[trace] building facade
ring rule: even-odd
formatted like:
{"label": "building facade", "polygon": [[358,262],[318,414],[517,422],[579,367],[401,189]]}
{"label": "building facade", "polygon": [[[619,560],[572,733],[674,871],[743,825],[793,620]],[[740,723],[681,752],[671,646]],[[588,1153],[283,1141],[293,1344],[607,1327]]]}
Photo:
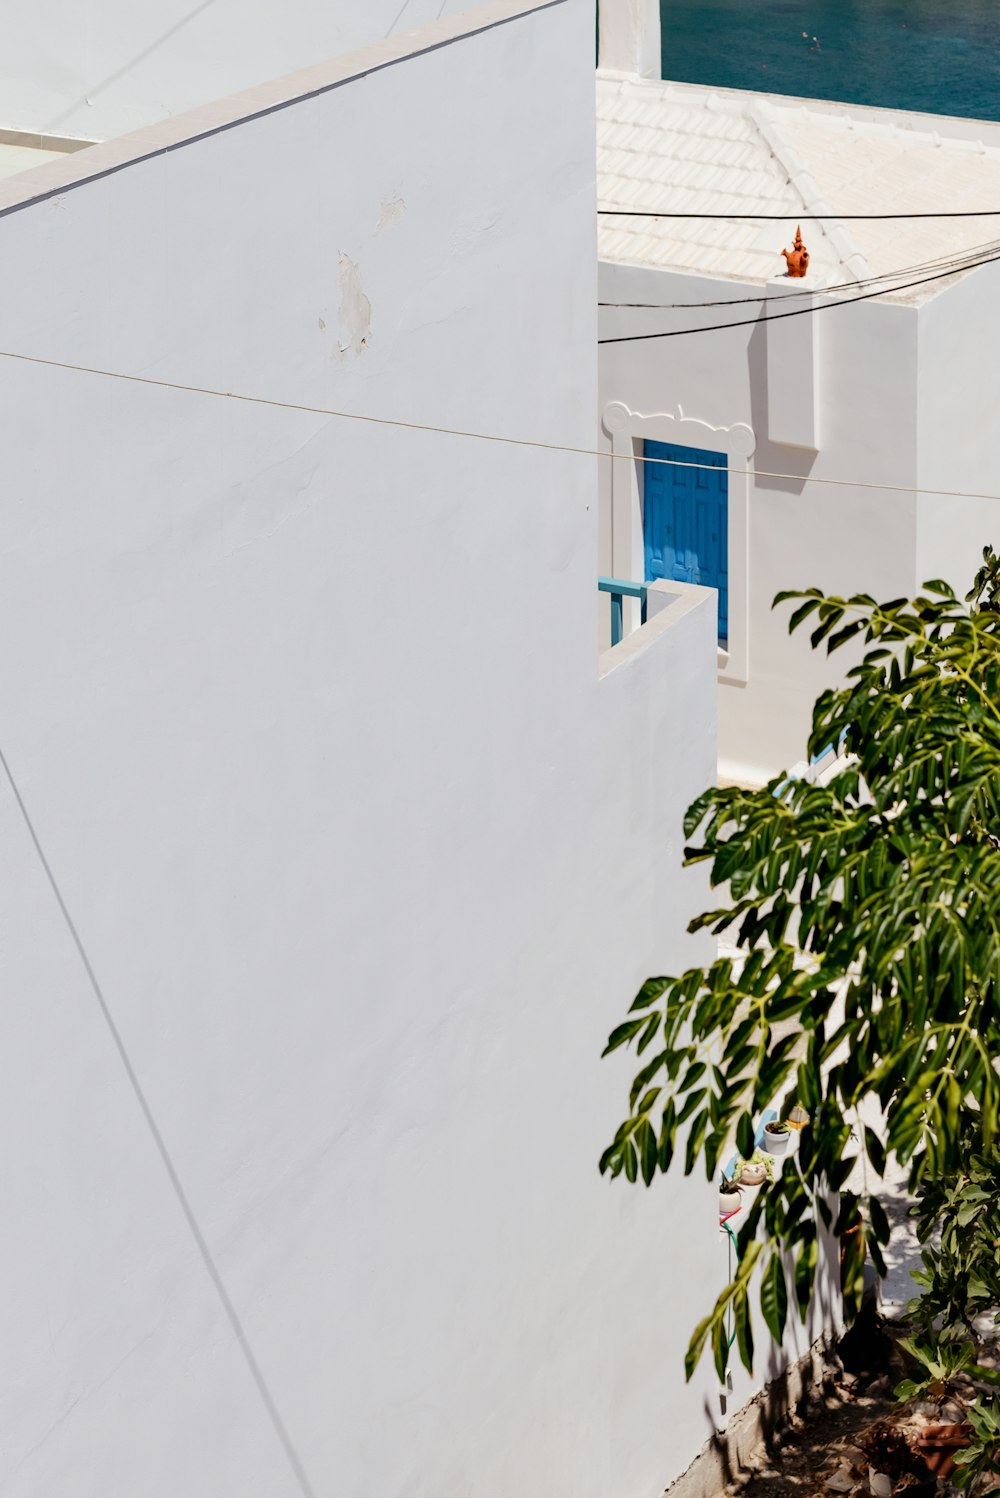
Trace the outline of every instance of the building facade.
{"label": "building facade", "polygon": [[[628,1062],[600,1062],[603,1040],[644,978],[711,954],[684,929],[706,895],[701,872],[682,870],[682,811],[716,772],[715,603],[709,589],[651,589],[647,624],[599,659],[593,647],[598,501],[592,422],[597,383],[592,7],[584,0],[504,0],[353,54],[45,162],[0,183],[0,244],[9,288],[0,313],[0,405],[5,463],[0,585],[3,787],[3,1134],[7,1144],[0,1260],[7,1286],[0,1363],[5,1409],[0,1481],[11,1498],[206,1498],[293,1495],[647,1498],[693,1459],[722,1412],[710,1369],[685,1386],[681,1360],[693,1322],[729,1273],[710,1182],[680,1178],[647,1195],[601,1182],[596,1165],[625,1104]],[[830,1315],[829,1295],[787,1347],[800,1352]],[[737,1377],[731,1405],[760,1386]]]}
{"label": "building facade", "polygon": [[[670,578],[714,586],[719,594],[720,774],[757,784],[803,757],[814,696],[841,677],[854,656],[813,654],[806,636],[787,637],[787,609],[771,613],[772,598],[782,589],[817,586],[837,594],[910,595],[932,577],[966,590],[984,545],[999,533],[1000,460],[989,435],[988,393],[1000,377],[1000,247],[996,218],[977,215],[1000,201],[1000,127],[702,88],[604,70],[598,76],[600,315],[600,441],[611,457],[601,468],[601,570],[625,579]],[[782,257],[800,224],[811,259],[805,279],[787,278]],[[888,211],[966,216],[878,219]]]}

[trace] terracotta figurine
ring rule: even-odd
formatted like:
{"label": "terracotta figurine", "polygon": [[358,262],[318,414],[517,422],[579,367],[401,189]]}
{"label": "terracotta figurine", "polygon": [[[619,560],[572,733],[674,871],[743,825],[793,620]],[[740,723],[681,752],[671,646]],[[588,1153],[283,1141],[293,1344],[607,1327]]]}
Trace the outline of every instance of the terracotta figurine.
{"label": "terracotta figurine", "polygon": [[806,274],[809,262],[809,253],[802,243],[801,228],[797,226],[793,250],[782,250],[782,254],[786,260],[787,274],[790,278],[803,278]]}

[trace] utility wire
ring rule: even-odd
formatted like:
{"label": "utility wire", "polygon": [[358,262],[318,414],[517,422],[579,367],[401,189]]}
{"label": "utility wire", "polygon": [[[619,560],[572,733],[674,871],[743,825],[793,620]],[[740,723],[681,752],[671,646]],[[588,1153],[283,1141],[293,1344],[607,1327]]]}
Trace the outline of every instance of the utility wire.
{"label": "utility wire", "polygon": [[[926,270],[951,266],[958,270],[966,266],[973,268],[972,262],[978,263],[984,251],[1000,250],[1000,240],[979,243],[960,255],[941,256],[897,270],[823,287],[807,287],[782,294],[782,303],[818,294],[829,295],[836,292],[871,286]],[[599,307],[675,310],[712,308],[764,303],[774,299],[765,295],[694,302],[665,303],[598,301]],[[679,267],[671,267],[672,273],[685,274]],[[887,294],[896,288],[885,287]]]}
{"label": "utility wire", "polygon": [[[943,279],[959,273],[954,267],[933,275],[924,277],[889,288],[869,291],[856,296],[761,317],[646,334],[623,335],[598,339],[598,344],[614,344],[686,336],[747,326],[756,326],[780,319],[808,315],[864,301]],[[1000,254],[971,261],[965,268],[972,269],[1000,260]],[[817,294],[822,294],[818,287]]]}
{"label": "utility wire", "polygon": [[[0,349],[0,358],[144,386],[367,424],[380,427],[423,432],[522,448],[600,458],[611,461],[636,462],[634,455],[573,445],[410,421],[297,402],[288,401],[132,374]],[[918,492],[929,497],[955,498],[1000,501],[1000,494],[946,489],[933,489],[917,484],[900,485],[855,479],[825,477],[755,469],[754,477],[847,488],[906,494]],[[747,472],[744,468],[644,456],[643,463],[739,474]]]}
{"label": "utility wire", "polygon": [[598,216],[634,217],[674,219],[797,223],[814,222],[844,222],[975,218],[1000,216],[1000,210],[974,210],[908,213],[872,214],[846,214],[842,213],[816,214],[799,213],[793,210],[783,214],[684,212],[604,208],[597,208]]}

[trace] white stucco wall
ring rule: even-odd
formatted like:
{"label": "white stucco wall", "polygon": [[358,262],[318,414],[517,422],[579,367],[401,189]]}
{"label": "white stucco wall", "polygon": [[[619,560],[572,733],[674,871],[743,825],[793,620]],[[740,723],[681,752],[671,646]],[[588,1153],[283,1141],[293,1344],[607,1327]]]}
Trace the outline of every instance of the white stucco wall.
{"label": "white stucco wall", "polygon": [[[919,330],[919,404],[918,449],[919,479],[923,489],[1000,496],[1000,447],[996,434],[995,393],[1000,382],[1000,278],[997,265],[988,265],[946,289],[921,308]],[[916,580],[943,577],[963,594],[968,590],[987,543],[1000,547],[1000,500],[920,493]]]}
{"label": "white stucco wall", "polygon": [[[4,464],[0,590],[2,749],[39,840],[36,848],[8,783],[0,789],[3,919],[0,1120],[6,1160],[0,1260],[7,1286],[0,1339],[0,1485],[10,1497],[272,1498],[305,1490],[296,1480],[179,1207],[38,854],[41,848],[312,1492],[363,1498],[655,1497],[706,1439],[715,1387],[707,1368],[685,1389],[680,1366],[689,1331],[726,1273],[709,1184],[679,1180],[648,1193],[600,1182],[595,1162],[621,1114],[629,1065],[598,1060],[604,1038],[646,975],[695,960],[700,947],[682,934],[704,876],[679,873],[680,812],[715,771],[714,621],[703,602],[600,676],[594,648],[597,488],[594,460],[229,401],[0,359]],[[318,406],[591,447],[596,390],[592,6],[564,0],[333,86],[239,125],[260,95],[203,116],[144,137],[140,162],[107,146],[3,186],[0,242],[12,296],[0,308],[0,349]]]}
{"label": "white stucco wall", "polygon": [[[816,586],[839,593],[862,591],[889,598],[910,591],[916,579],[917,500],[913,487],[898,494],[811,482],[828,477],[915,487],[917,474],[918,362],[918,307],[869,303],[816,314],[814,360],[819,448],[815,453],[769,440],[766,327],[750,326],[674,339],[604,345],[600,351],[599,413],[618,401],[635,413],[682,415],[711,427],[749,426],[755,438],[744,567],[749,607],[748,667],[745,684],[719,684],[720,773],[761,779],[803,757],[814,697],[851,664],[848,651],[832,658],[810,651],[807,635],[787,636],[788,608],[771,613],[772,598],[782,588]],[[686,303],[762,295],[760,286],[602,263],[599,277],[601,302]],[[601,337],[756,317],[752,305],[678,312],[601,308]],[[601,572],[620,572],[623,560],[610,550],[610,461],[601,465]],[[638,491],[633,477],[633,553],[623,564],[642,568]],[[730,590],[739,559],[730,538]],[[719,439],[707,430],[702,447],[723,449]],[[795,321],[776,323],[784,344]],[[602,429],[599,439],[610,450],[610,435]],[[790,479],[766,478],[765,473],[790,474]]]}
{"label": "white stucco wall", "polygon": [[262,0],[104,0],[98,5],[79,5],[70,0],[46,0],[42,3],[7,7],[4,14],[4,57],[0,96],[0,126],[104,140],[276,77],[471,8],[471,0],[284,0],[279,5]]}

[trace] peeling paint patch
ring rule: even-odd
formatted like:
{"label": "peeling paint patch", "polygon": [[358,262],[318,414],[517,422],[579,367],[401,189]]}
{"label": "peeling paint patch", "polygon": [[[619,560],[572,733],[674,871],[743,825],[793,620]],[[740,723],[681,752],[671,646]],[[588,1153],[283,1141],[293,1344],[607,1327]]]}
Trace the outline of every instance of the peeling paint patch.
{"label": "peeling paint patch", "polygon": [[400,219],[406,213],[406,204],[402,198],[393,198],[382,203],[380,215],[376,228],[376,233],[380,235]]}
{"label": "peeling paint patch", "polygon": [[371,305],[362,288],[360,268],[345,254],[341,252],[339,259],[341,290],[341,301],[339,311],[341,334],[337,355],[342,358],[352,349],[357,354],[362,353],[369,344],[371,336]]}
{"label": "peeling paint patch", "polygon": [[326,327],[326,322],[322,317],[318,317],[318,326],[320,331],[325,331]]}

